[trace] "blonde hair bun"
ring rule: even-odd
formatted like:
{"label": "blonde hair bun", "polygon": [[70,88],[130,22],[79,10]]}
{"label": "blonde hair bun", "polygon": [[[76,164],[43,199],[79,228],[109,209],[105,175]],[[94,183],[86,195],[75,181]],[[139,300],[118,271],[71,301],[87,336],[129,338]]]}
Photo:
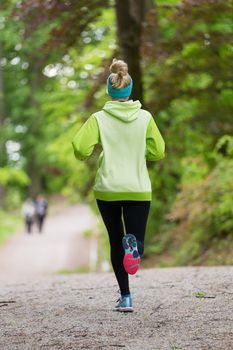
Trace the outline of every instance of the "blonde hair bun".
{"label": "blonde hair bun", "polygon": [[128,67],[127,63],[122,60],[117,60],[119,59],[114,58],[111,65],[110,64],[111,79],[111,83],[112,87],[117,88],[115,89],[120,89],[129,85],[130,81],[130,77],[128,73]]}

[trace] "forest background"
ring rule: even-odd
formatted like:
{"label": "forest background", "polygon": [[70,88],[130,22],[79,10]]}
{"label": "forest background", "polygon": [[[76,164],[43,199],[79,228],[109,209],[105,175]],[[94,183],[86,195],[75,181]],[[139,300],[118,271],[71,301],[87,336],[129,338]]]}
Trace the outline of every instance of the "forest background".
{"label": "forest background", "polygon": [[61,0],[1,0],[0,9],[0,240],[4,240],[18,223],[18,209],[27,196],[35,197],[39,193],[43,193],[48,197],[54,194],[60,194],[70,198],[71,202],[86,201],[96,210],[92,190],[100,149],[86,162],[79,162],[74,158],[71,141],[77,130],[92,113],[100,109],[108,99],[105,86],[109,65],[114,57],[126,59],[134,84],[133,99],[139,99],[152,114],[166,142],[166,157],[158,162],[148,164],[153,188],[153,200],[146,238],[146,257],[145,264],[162,266],[232,264],[233,242],[233,139],[232,135],[233,87],[232,2],[228,0],[136,0],[132,1],[110,0]]}

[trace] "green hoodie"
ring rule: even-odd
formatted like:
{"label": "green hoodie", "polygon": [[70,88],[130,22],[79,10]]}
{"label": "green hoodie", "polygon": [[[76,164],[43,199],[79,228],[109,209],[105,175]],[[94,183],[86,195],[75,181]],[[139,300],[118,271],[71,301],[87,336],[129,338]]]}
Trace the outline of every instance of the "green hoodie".
{"label": "green hoodie", "polygon": [[151,200],[151,184],[146,164],[146,160],[155,161],[164,157],[165,146],[164,141],[151,115],[148,111],[141,109],[141,102],[129,100],[124,102],[116,101],[108,101],[104,106],[102,110],[93,114],[84,124],[75,136],[72,142],[74,153],[77,159],[82,160],[86,159],[91,155],[96,144],[101,144],[103,149],[99,159],[99,167],[95,178],[94,191],[95,198],[108,201],[121,200]]}

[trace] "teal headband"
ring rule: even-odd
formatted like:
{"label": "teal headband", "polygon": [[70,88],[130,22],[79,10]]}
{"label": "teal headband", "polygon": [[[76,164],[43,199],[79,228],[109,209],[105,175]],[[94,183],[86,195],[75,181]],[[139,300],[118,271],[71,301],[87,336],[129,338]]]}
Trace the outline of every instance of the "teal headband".
{"label": "teal headband", "polygon": [[107,80],[107,91],[109,96],[113,98],[125,98],[129,97],[132,91],[133,83],[132,79],[130,76],[130,81],[129,85],[123,88],[119,89],[112,87],[110,77],[111,79],[111,75],[110,75]]}

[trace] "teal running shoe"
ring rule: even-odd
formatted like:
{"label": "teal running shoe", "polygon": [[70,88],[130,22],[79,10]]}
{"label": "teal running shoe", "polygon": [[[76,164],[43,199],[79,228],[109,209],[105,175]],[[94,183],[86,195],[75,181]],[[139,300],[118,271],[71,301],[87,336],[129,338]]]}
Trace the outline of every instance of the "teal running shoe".
{"label": "teal running shoe", "polygon": [[122,296],[118,299],[117,304],[113,310],[115,311],[124,312],[133,312],[132,300],[131,295],[125,295],[127,296]]}

